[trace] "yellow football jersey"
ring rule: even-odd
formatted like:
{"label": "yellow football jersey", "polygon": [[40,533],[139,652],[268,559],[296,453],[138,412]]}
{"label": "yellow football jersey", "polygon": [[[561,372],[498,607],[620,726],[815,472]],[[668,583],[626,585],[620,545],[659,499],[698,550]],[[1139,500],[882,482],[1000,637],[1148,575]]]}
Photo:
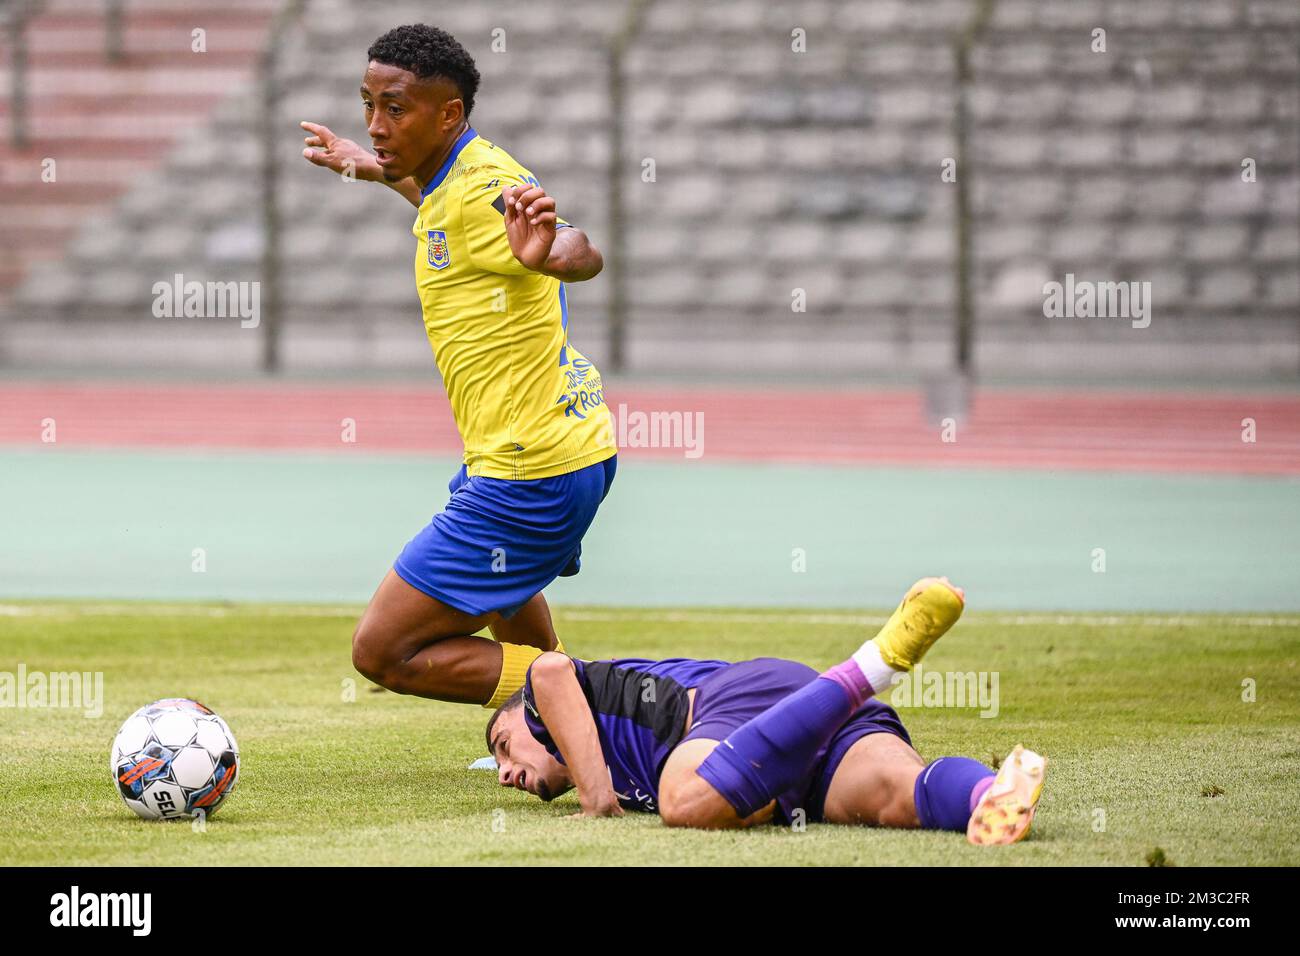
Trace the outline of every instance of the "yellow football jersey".
{"label": "yellow football jersey", "polygon": [[537,479],[575,471],[615,455],[616,447],[599,371],[568,342],[568,313],[563,282],[527,269],[514,258],[504,229],[503,186],[537,184],[536,178],[503,150],[480,137],[471,127],[457,140],[444,164],[424,191],[413,230],[418,242],[415,270],[425,326],[464,446],[464,461],[468,475],[517,480]]}

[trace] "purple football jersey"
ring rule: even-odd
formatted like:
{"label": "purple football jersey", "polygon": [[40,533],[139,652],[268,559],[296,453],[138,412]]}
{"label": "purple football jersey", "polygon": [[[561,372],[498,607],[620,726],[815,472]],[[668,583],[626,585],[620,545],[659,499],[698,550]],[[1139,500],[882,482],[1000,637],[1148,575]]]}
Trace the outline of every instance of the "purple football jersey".
{"label": "purple football jersey", "polygon": [[[730,663],[716,660],[670,659],[656,661],[630,658],[599,661],[573,660],[576,674],[593,714],[615,791],[624,809],[657,813],[658,783],[664,762],[686,732],[685,723],[689,707],[687,691]],[[563,762],[557,747],[540,718],[533,697],[530,668],[523,691],[525,721],[532,735],[555,757]]]}

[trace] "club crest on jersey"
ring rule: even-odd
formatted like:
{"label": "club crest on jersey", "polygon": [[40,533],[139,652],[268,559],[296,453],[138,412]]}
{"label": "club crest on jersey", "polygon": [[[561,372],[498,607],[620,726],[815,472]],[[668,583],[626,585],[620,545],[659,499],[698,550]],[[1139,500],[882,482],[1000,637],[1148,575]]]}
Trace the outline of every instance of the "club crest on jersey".
{"label": "club crest on jersey", "polygon": [[441,270],[447,267],[450,262],[446,231],[438,230],[429,230],[427,236],[428,262],[431,267]]}

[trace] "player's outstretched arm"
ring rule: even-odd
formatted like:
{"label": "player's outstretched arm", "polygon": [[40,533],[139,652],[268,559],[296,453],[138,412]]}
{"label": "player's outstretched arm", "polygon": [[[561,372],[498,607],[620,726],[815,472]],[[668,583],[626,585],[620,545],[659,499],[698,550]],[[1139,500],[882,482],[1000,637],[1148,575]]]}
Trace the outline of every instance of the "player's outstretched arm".
{"label": "player's outstretched arm", "polygon": [[421,189],[412,177],[394,182],[386,180],[375,156],[353,141],[335,135],[329,128],[319,124],[303,121],[299,125],[310,134],[304,140],[306,148],[303,153],[304,158],[315,165],[330,169],[341,175],[351,172],[358,180],[383,183],[396,191],[414,205],[419,206]]}
{"label": "player's outstretched arm", "polygon": [[577,679],[572,662],[565,654],[548,651],[537,658],[530,670],[534,699],[541,719],[559,749],[572,776],[582,808],[581,816],[619,816],[623,814],[612,786],[593,717]]}
{"label": "player's outstretched arm", "polygon": [[603,269],[603,257],[581,230],[571,227],[557,230],[556,201],[539,186],[526,187],[507,185],[503,190],[505,228],[512,252],[516,259],[528,269],[568,282],[584,281],[597,275]]}

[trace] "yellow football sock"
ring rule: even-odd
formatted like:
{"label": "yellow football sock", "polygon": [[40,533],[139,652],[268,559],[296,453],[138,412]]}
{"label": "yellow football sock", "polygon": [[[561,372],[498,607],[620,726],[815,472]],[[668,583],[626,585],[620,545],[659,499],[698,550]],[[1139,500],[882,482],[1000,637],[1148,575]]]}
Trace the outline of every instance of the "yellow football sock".
{"label": "yellow football sock", "polygon": [[482,706],[488,709],[496,709],[524,685],[528,669],[542,651],[535,647],[501,642],[502,656],[501,671],[498,684],[489,701]]}

